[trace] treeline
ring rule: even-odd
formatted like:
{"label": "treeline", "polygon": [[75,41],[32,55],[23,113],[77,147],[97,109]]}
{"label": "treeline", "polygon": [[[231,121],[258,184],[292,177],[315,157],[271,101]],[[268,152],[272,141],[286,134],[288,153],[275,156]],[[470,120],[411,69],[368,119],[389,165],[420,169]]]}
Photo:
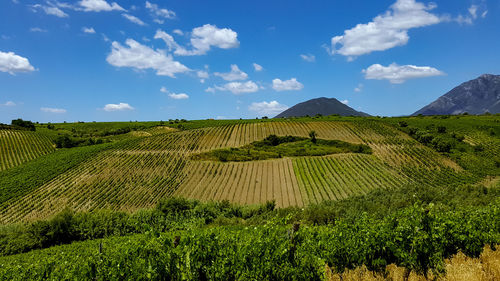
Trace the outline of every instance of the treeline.
{"label": "treeline", "polygon": [[16,119],[11,121],[11,125],[4,124],[0,123],[0,129],[15,130],[23,130],[36,131],[36,127],[34,123],[30,121],[28,121],[21,119]]}

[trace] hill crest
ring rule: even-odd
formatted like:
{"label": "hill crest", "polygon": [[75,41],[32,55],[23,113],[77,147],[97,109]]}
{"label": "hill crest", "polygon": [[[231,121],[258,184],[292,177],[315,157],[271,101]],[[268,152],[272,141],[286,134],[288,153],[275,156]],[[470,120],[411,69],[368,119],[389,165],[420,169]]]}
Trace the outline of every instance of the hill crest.
{"label": "hill crest", "polygon": [[363,112],[357,111],[343,103],[339,101],[335,98],[320,97],[303,102],[299,103],[277,115],[275,118],[290,117],[313,116],[320,114],[325,116],[329,115],[336,114],[343,116],[371,116]]}

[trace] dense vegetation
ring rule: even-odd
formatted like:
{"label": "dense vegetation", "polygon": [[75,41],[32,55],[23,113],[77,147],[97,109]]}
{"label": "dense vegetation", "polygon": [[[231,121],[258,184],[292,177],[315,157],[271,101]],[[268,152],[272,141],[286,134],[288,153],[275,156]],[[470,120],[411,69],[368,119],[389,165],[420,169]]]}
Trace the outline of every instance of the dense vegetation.
{"label": "dense vegetation", "polygon": [[229,161],[248,161],[261,160],[286,157],[311,156],[321,156],[339,153],[372,153],[369,146],[360,144],[358,145],[336,140],[325,140],[316,138],[316,133],[312,130],[310,139],[302,137],[290,136],[285,136],[281,137],[274,135],[270,135],[263,140],[254,142],[239,148],[219,149],[199,154],[193,155],[192,159],[197,160],[209,160],[226,162]]}

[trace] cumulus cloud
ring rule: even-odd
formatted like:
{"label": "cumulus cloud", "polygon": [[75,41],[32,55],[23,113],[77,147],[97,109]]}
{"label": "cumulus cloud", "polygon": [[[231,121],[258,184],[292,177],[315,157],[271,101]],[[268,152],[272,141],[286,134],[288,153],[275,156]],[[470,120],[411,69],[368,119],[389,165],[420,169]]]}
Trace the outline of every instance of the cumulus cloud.
{"label": "cumulus cloud", "polygon": [[232,64],[231,67],[231,71],[226,73],[222,73],[216,72],[213,74],[222,78],[227,81],[244,80],[248,79],[248,75],[244,72],[240,70],[236,64]]}
{"label": "cumulus cloud", "polygon": [[278,114],[288,109],[289,107],[285,105],[281,104],[276,101],[274,101],[268,102],[265,101],[261,102],[255,102],[253,103],[249,106],[249,110],[257,113],[263,116],[264,115],[269,115],[273,116]]}
{"label": "cumulus cloud", "polygon": [[172,93],[168,94],[169,97],[173,99],[179,100],[183,99],[187,99],[190,97],[187,94],[183,93],[175,94],[177,93]]}
{"label": "cumulus cloud", "polygon": [[361,92],[363,89],[364,85],[360,83],[361,84],[357,84],[359,85],[353,90],[356,92]]}
{"label": "cumulus cloud", "polygon": [[30,28],[30,32],[38,32],[43,33],[48,32],[46,31],[48,30],[37,27],[32,27],[34,28]]}
{"label": "cumulus cloud", "polygon": [[82,30],[84,33],[93,34],[95,34],[96,33],[93,27],[83,27]]}
{"label": "cumulus cloud", "polygon": [[213,87],[207,87],[209,88],[205,89],[205,92],[211,93],[215,93],[216,91],[217,90]]}
{"label": "cumulus cloud", "polygon": [[134,110],[134,108],[127,103],[121,103],[117,104],[106,104],[103,109],[104,110],[110,112],[115,111],[119,111]]}
{"label": "cumulus cloud", "polygon": [[125,11],[125,9],[120,6],[115,2],[114,2],[110,4],[104,0],[82,0],[77,3],[83,8],[84,11],[92,12],[111,11],[117,10],[115,11]]}
{"label": "cumulus cloud", "polygon": [[315,62],[315,56],[311,54],[301,54],[300,56],[304,61],[311,62]]}
{"label": "cumulus cloud", "polygon": [[164,93],[168,93],[168,89],[167,91],[166,87],[162,86],[160,89],[160,92]]}
{"label": "cumulus cloud", "polygon": [[198,72],[197,70],[197,75],[199,79],[200,77],[200,82],[203,83],[206,81],[204,80],[209,78],[209,74],[208,72],[203,70],[199,70]]}
{"label": "cumulus cloud", "polygon": [[254,70],[257,72],[259,72],[263,70],[263,67],[260,65],[256,63],[253,63]]}
{"label": "cumulus cloud", "polygon": [[68,111],[65,109],[55,108],[43,107],[39,109],[43,112],[52,113],[60,114],[65,113]]}
{"label": "cumulus cloud", "polygon": [[398,0],[385,13],[377,16],[370,22],[366,24],[359,24],[349,30],[345,30],[343,35],[333,37],[331,40],[331,54],[339,54],[350,57],[354,57],[370,53],[374,51],[382,51],[407,44],[409,39],[408,30],[415,28],[436,24],[442,21],[441,17],[429,12],[437,6],[432,3],[427,5],[413,0]]}
{"label": "cumulus cloud", "polygon": [[0,71],[9,73],[12,75],[19,72],[31,72],[36,69],[32,66],[27,58],[17,55],[13,52],[4,52],[0,51]]}
{"label": "cumulus cloud", "polygon": [[185,34],[184,33],[183,31],[179,29],[176,29],[172,31],[174,33],[181,36]]}
{"label": "cumulus cloud", "polygon": [[56,6],[52,5],[52,3],[48,2],[50,6],[38,4],[36,4],[32,6],[34,10],[39,9],[43,11],[48,15],[52,15],[57,17],[64,18],[68,17],[70,16]]}
{"label": "cumulus cloud", "polygon": [[141,70],[146,69],[151,69],[155,70],[157,75],[164,76],[168,76],[174,78],[176,73],[181,73],[189,71],[190,69],[179,62],[173,60],[172,56],[168,55],[163,50],[155,50],[143,45],[132,39],[127,39],[125,43],[128,46],[124,46],[115,41],[112,44],[112,50],[106,60],[112,65],[119,67],[130,67]]}
{"label": "cumulus cloud", "polygon": [[136,17],[132,15],[124,13],[123,15],[122,13],[122,16],[131,22],[137,24],[141,26],[145,26],[146,25],[143,21]]}
{"label": "cumulus cloud", "polygon": [[172,19],[176,17],[176,16],[175,12],[163,8],[159,8],[157,4],[150,3],[149,1],[146,1],[145,7],[148,9],[155,19],[154,21],[160,24],[164,23],[163,19]]}
{"label": "cumulus cloud", "polygon": [[407,80],[411,79],[428,77],[444,75],[444,73],[432,67],[426,66],[403,65],[401,66],[395,63],[393,63],[388,66],[383,66],[379,64],[374,64],[367,68],[362,71],[365,75],[365,79],[386,80],[393,84],[399,84],[403,83]]}
{"label": "cumulus cloud", "polygon": [[340,102],[346,105],[350,102],[346,99],[343,100],[340,101]]}
{"label": "cumulus cloud", "polygon": [[297,81],[296,78],[291,78],[291,79],[283,81],[279,79],[275,79],[271,82],[273,83],[272,88],[277,91],[285,91],[298,90],[302,90],[304,86],[303,85],[303,84]]}
{"label": "cumulus cloud", "polygon": [[233,82],[227,83],[222,86],[215,86],[215,88],[210,88],[204,91],[209,92],[215,92],[215,90],[216,89],[222,91],[229,91],[234,94],[251,93],[259,91],[259,87],[255,82],[251,81],[246,81],[248,82]]}
{"label": "cumulus cloud", "polygon": [[192,47],[191,51],[176,43],[172,36],[165,32],[160,30],[158,30],[154,38],[164,40],[168,47],[174,50],[175,55],[183,56],[204,55],[213,47],[217,47],[222,49],[239,48],[239,42],[237,38],[237,33],[228,28],[219,28],[214,25],[206,24],[202,26],[194,28],[191,33],[190,43]]}

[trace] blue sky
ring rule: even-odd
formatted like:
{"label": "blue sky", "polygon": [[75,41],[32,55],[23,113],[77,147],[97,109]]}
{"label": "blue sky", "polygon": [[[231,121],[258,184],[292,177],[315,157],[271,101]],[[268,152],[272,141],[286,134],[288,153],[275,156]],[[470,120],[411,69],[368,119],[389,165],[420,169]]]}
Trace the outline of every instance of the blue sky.
{"label": "blue sky", "polygon": [[296,103],[321,96],[334,97],[354,108],[375,115],[394,116],[411,114],[461,83],[485,73],[500,74],[500,17],[500,1],[486,0],[443,1],[435,2],[409,0],[293,1],[225,1],[161,0],[141,1],[108,0],[46,1],[2,0],[0,6],[0,122],[7,123],[16,118],[45,122],[78,121],[110,121],[227,118],[251,118],[274,115]]}

